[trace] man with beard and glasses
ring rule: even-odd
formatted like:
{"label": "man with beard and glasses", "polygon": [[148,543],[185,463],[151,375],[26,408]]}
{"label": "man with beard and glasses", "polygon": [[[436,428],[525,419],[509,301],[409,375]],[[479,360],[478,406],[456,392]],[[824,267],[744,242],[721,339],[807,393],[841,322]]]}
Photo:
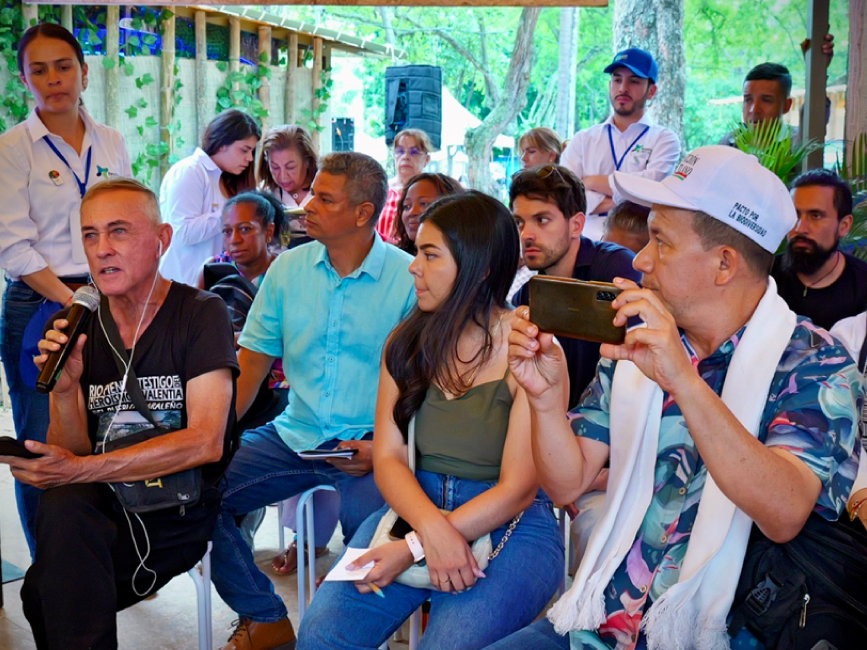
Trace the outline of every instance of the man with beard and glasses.
{"label": "man with beard and glasses", "polygon": [[777,283],[779,293],[795,313],[808,317],[817,325],[829,330],[838,320],[855,315],[867,309],[867,263],[837,249],[840,239],[848,234],[852,226],[852,192],[847,183],[831,170],[818,169],[806,172],[793,180],[791,193],[798,217],[796,227],[788,234],[785,252],[775,258],[772,274]]}
{"label": "man with beard and glasses", "polygon": [[580,131],[571,139],[561,158],[561,164],[575,173],[582,181],[587,191],[587,219],[583,234],[590,239],[600,240],[603,234],[604,215],[618,203],[624,200],[615,190],[611,180],[613,172],[618,171],[659,181],[672,173],[680,157],[681,147],[677,136],[669,129],[651,124],[645,115],[646,105],[657,93],[658,66],[649,52],[637,48],[629,48],[618,53],[604,72],[611,75],[609,95],[614,113],[602,123]]}

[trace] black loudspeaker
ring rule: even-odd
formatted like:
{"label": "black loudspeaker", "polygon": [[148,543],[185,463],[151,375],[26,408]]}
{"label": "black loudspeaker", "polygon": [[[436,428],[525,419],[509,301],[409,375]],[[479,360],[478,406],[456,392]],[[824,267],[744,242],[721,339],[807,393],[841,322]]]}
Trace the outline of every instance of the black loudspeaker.
{"label": "black loudspeaker", "polygon": [[387,145],[391,146],[397,133],[404,129],[415,128],[425,131],[429,136],[436,150],[441,147],[442,115],[442,72],[440,67],[425,65],[409,65],[386,68],[385,132]]}
{"label": "black loudspeaker", "polygon": [[354,119],[350,118],[332,118],[332,151],[354,151]]}

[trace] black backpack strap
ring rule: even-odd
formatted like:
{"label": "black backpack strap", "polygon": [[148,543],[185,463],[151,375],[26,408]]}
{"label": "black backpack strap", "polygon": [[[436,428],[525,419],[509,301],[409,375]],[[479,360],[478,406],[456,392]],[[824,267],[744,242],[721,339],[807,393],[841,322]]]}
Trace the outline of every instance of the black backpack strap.
{"label": "black backpack strap", "polygon": [[204,265],[203,274],[204,286],[205,290],[209,290],[224,278],[228,276],[239,274],[237,267],[234,264],[226,262],[213,262]]}
{"label": "black backpack strap", "polygon": [[[125,347],[116,324],[111,314],[107,297],[101,294],[99,312],[99,316],[114,353],[112,356],[122,377],[127,376],[127,382],[123,388],[129,395],[138,412],[150,422],[155,428],[160,428],[152,412],[147,406],[147,402],[142,392],[135,372],[125,351]],[[121,393],[119,400],[123,398]]]}

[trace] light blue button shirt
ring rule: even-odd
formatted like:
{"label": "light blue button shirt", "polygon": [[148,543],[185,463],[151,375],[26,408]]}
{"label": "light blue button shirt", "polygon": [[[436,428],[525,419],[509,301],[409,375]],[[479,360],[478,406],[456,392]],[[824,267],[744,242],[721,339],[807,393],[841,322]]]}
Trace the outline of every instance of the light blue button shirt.
{"label": "light blue button shirt", "polygon": [[384,344],[390,332],[415,306],[414,282],[407,269],[413,257],[375,236],[372,248],[359,268],[342,279],[331,264],[325,245],[314,241],[281,254],[272,264],[257,294],[239,341],[241,347],[273,357],[282,357],[284,370],[290,389],[288,408],[273,421],[283,441],[294,451],[315,448],[331,439],[357,439],[373,429],[380,361]]}

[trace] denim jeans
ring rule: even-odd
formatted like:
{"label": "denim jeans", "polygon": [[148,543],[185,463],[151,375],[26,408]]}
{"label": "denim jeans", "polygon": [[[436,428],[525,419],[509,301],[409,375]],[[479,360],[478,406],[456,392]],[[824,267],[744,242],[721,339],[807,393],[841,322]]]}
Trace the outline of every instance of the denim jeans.
{"label": "denim jeans", "polygon": [[[345,539],[349,539],[368,516],[382,506],[384,502],[370,473],[363,477],[352,477],[326,462],[303,460],[282,441],[273,424],[246,431],[242,436],[240,446],[227,471],[223,500],[214,535],[212,555],[212,578],[219,595],[239,616],[248,617],[257,622],[276,622],[287,616],[287,611],[280,597],[276,595],[270,579],[255,565],[251,549],[244,541],[234,517],[277,502],[322,484],[335,486],[341,495],[340,519]],[[324,449],[335,447],[340,440],[332,440],[318,447]]]}
{"label": "denim jeans", "polygon": [[[473,588],[457,595],[433,590],[419,589],[395,583],[383,588],[384,599],[372,594],[360,594],[352,582],[325,582],[315,596],[299,630],[298,650],[376,649],[426,600],[431,600],[430,620],[419,646],[420,650],[471,650],[484,647],[529,624],[542,610],[556,589],[564,569],[564,548],[550,502],[540,491],[540,496],[527,509],[500,553],[485,570],[487,578],[479,579]],[[495,484],[463,479],[419,470],[415,476],[428,497],[441,508],[453,510],[491,488]],[[358,548],[367,547],[383,514],[388,510],[384,507],[365,521],[349,545]],[[508,527],[508,523],[490,533],[495,549]]]}
{"label": "denim jeans", "polygon": [[[49,421],[49,397],[26,385],[21,377],[19,367],[24,332],[28,323],[46,299],[22,281],[7,281],[0,317],[0,354],[7,379],[13,414],[14,426],[18,440],[34,440],[45,443]],[[34,551],[34,543],[36,512],[42,490],[15,480],[16,501],[23,530],[32,558]]]}
{"label": "denim jeans", "polygon": [[546,617],[531,625],[512,634],[506,638],[489,646],[486,650],[570,650],[570,642],[569,635],[560,635],[556,633],[552,625]]}

